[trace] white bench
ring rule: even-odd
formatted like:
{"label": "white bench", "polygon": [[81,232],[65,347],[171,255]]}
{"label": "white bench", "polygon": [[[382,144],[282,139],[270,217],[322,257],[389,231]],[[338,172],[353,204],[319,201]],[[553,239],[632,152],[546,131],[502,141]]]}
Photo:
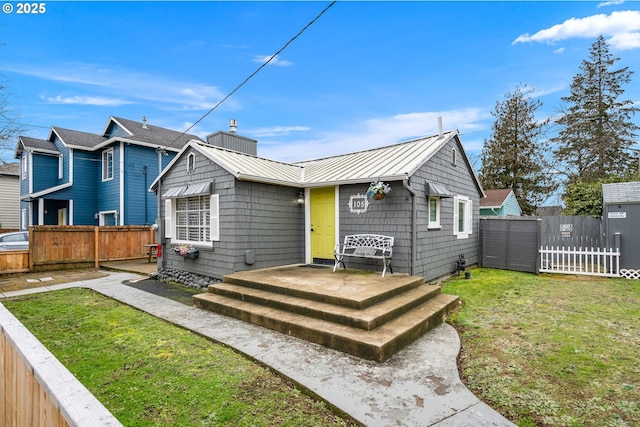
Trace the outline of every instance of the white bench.
{"label": "white bench", "polygon": [[334,273],[340,263],[345,268],[344,257],[353,257],[373,259],[381,259],[383,263],[382,277],[384,277],[386,272],[387,266],[392,274],[391,261],[394,241],[394,237],[372,234],[358,234],[356,235],[346,235],[344,238],[344,243],[336,245],[334,250],[335,264],[333,269]]}

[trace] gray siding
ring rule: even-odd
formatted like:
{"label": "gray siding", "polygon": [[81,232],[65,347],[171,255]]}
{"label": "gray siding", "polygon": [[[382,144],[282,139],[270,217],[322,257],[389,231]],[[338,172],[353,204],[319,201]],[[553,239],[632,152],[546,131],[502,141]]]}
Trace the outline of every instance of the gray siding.
{"label": "gray siding", "polygon": [[[304,238],[304,206],[300,206],[296,202],[299,189],[251,182],[239,181],[236,184],[235,199],[233,203],[235,211],[233,226],[236,230],[235,263],[234,267],[236,271],[257,268],[270,267],[304,262],[305,255]],[[245,264],[245,251],[251,251],[255,253],[256,262],[252,265]]]}
{"label": "gray siding", "polygon": [[[392,190],[382,201],[371,200],[366,213],[351,213],[348,205],[351,194],[365,194],[369,184],[340,186],[339,224],[340,242],[348,234],[367,233],[388,235],[395,237],[392,265],[394,273],[406,273],[424,277],[427,282],[454,272],[459,254],[464,254],[469,265],[478,264],[479,232],[479,204],[480,194],[469,166],[464,161],[461,148],[456,141],[451,141],[413,175],[410,180],[410,185],[416,193],[416,261],[412,272],[411,267],[413,230],[412,225],[412,195],[403,185],[402,181],[390,182]],[[472,233],[467,239],[458,239],[453,233],[453,198],[441,198],[441,226],[440,230],[428,229],[428,202],[425,186],[426,182],[439,183],[445,186],[452,194],[469,197],[473,203],[473,224]],[[381,260],[346,259],[347,267],[377,271],[381,270]],[[458,155],[455,167],[451,161],[451,148],[456,148]]]}
{"label": "gray siding", "polygon": [[[187,173],[187,153],[177,161],[162,182],[162,192],[173,186],[181,186],[189,182],[214,181],[212,193],[220,196],[220,240],[215,242],[212,249],[201,249],[197,260],[186,259],[172,252],[170,239],[165,240],[164,261],[166,267],[181,269],[206,276],[218,278],[236,271],[304,262],[304,207],[295,204],[299,189],[250,182],[238,181],[229,173],[198,152],[195,152],[195,169],[193,173]],[[255,256],[255,264],[245,264],[245,253],[250,250]],[[160,204],[162,218],[164,218],[164,202]]]}
{"label": "gray siding", "polygon": [[[358,234],[380,234],[394,237],[394,243],[392,265],[393,273],[410,273],[411,235],[411,205],[410,194],[404,187],[401,180],[387,183],[392,187],[392,191],[381,200],[369,199],[369,205],[366,212],[358,214],[352,213],[349,207],[350,196],[358,194],[364,195],[368,188],[369,184],[347,185],[340,187],[339,206],[339,243],[343,241],[345,235]],[[347,268],[351,268],[378,271],[382,271],[382,261],[353,258],[347,258],[345,261]]]}
{"label": "gray siding", "polygon": [[[479,232],[479,203],[480,195],[470,166],[465,161],[462,154],[462,148],[456,140],[452,140],[414,174],[411,180],[411,186],[416,190],[417,204],[417,260],[414,271],[414,275],[423,276],[427,281],[438,278],[451,273],[455,270],[457,260],[460,254],[464,254],[468,265],[478,264]],[[451,194],[469,197],[473,203],[473,214],[472,233],[467,239],[458,239],[453,233],[453,215],[454,211],[453,198],[442,198],[440,208],[441,220],[440,218],[441,230],[428,229],[428,201],[424,187],[427,182],[439,183],[445,186]],[[457,151],[457,162],[453,166],[451,151],[454,147]]]}

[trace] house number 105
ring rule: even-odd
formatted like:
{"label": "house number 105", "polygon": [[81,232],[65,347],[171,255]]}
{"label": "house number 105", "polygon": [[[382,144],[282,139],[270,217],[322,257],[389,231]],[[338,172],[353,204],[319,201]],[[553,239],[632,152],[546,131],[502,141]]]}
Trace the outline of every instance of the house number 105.
{"label": "house number 105", "polygon": [[350,195],[349,206],[350,212],[355,214],[359,214],[366,213],[369,205],[369,202],[365,194],[361,194]]}

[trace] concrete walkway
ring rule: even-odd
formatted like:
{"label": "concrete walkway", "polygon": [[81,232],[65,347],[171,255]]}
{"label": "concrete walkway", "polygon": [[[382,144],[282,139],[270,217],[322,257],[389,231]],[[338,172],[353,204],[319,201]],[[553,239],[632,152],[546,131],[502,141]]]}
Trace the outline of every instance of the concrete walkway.
{"label": "concrete walkway", "polygon": [[367,426],[435,426],[439,427],[458,426],[515,426],[478,399],[460,381],[455,360],[460,349],[459,338],[454,328],[446,324],[441,325],[395,355],[385,363],[370,362],[237,320],[176,302],[123,284],[123,282],[145,277],[125,272],[112,272],[108,277],[1,293],[0,298],[72,287],[85,287],[225,344],[269,366],[303,386]]}

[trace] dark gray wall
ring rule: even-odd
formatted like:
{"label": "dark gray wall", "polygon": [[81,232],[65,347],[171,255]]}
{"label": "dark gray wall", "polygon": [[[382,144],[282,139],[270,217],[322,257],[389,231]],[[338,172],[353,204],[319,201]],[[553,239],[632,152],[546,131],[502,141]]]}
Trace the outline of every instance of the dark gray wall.
{"label": "dark gray wall", "polygon": [[492,268],[537,273],[539,272],[539,256],[541,221],[535,217],[482,217],[480,221],[480,266],[487,268]]}
{"label": "dark gray wall", "polygon": [[[352,195],[365,195],[370,184],[345,185],[340,187],[339,208],[339,225],[340,243],[344,241],[344,236],[354,234],[380,234],[394,237],[394,243],[392,265],[393,273],[409,273],[410,266],[411,236],[411,202],[409,192],[403,188],[402,181],[387,182],[392,187],[392,191],[381,200],[369,199],[369,205],[366,212],[358,214],[352,213],[349,207],[349,200]],[[382,271],[382,261],[353,258],[347,258],[345,262],[348,268]]]}
{"label": "dark gray wall", "polygon": [[[199,248],[199,257],[195,260],[184,258],[170,250],[172,246],[169,238],[164,243],[163,259],[165,267],[182,269],[199,274],[220,279],[225,275],[236,271],[304,262],[304,207],[296,203],[299,189],[250,182],[238,181],[225,170],[198,152],[194,150],[195,156],[195,172],[187,173],[186,160],[188,156],[188,151],[174,164],[162,183],[162,192],[171,187],[204,181],[214,181],[212,193],[219,194],[220,224],[220,240],[213,243],[213,248]],[[255,256],[255,262],[251,264],[245,263],[247,251],[251,251],[248,257]],[[164,218],[164,201],[160,204],[161,218]]]}
{"label": "dark gray wall", "polygon": [[[414,274],[430,280],[452,273],[456,267],[456,262],[460,254],[464,254],[468,265],[478,264],[479,230],[479,205],[480,193],[475,183],[475,178],[470,167],[465,161],[462,154],[462,148],[455,138],[433,156],[411,179],[411,184],[417,191],[418,213],[418,239],[417,262]],[[472,233],[467,239],[458,239],[453,234],[453,198],[441,198],[441,226],[440,230],[428,229],[428,202],[424,184],[428,182],[439,183],[446,187],[452,194],[469,197],[473,202],[473,216]],[[451,151],[454,147],[457,152],[457,161],[453,166]]]}
{"label": "dark gray wall", "polygon": [[[234,264],[233,268],[237,271],[298,263],[303,263],[305,259],[304,214],[304,206],[296,203],[300,189],[243,181],[236,181],[235,195],[232,202],[235,210],[235,246],[227,248],[234,254]],[[255,256],[256,263],[248,266],[245,262],[245,255],[246,251],[252,251]]]}
{"label": "dark gray wall", "polygon": [[541,245],[546,246],[580,248],[598,248],[603,247],[604,239],[604,234],[602,226],[602,219],[598,217],[584,216],[563,216],[547,216],[541,217]]}
{"label": "dark gray wall", "polygon": [[[368,233],[388,235],[395,237],[392,266],[394,273],[406,273],[424,277],[428,282],[454,272],[459,254],[464,254],[470,265],[478,263],[479,227],[479,191],[475,184],[474,176],[462,155],[462,149],[456,139],[444,147],[412,176],[409,183],[416,193],[417,216],[416,221],[416,262],[412,273],[411,266],[413,230],[412,225],[412,195],[403,185],[402,181],[389,182],[393,190],[382,201],[371,200],[367,212],[359,214],[351,213],[348,205],[351,194],[365,194],[369,184],[340,186],[340,242],[347,234]],[[453,194],[468,197],[473,201],[473,224],[472,233],[468,238],[458,239],[453,233],[453,198],[441,198],[441,228],[437,230],[428,229],[428,201],[425,187],[427,182],[441,183]],[[360,260],[347,258],[347,267],[380,271],[382,261]],[[451,152],[452,147],[457,150],[457,162],[453,166]]]}

